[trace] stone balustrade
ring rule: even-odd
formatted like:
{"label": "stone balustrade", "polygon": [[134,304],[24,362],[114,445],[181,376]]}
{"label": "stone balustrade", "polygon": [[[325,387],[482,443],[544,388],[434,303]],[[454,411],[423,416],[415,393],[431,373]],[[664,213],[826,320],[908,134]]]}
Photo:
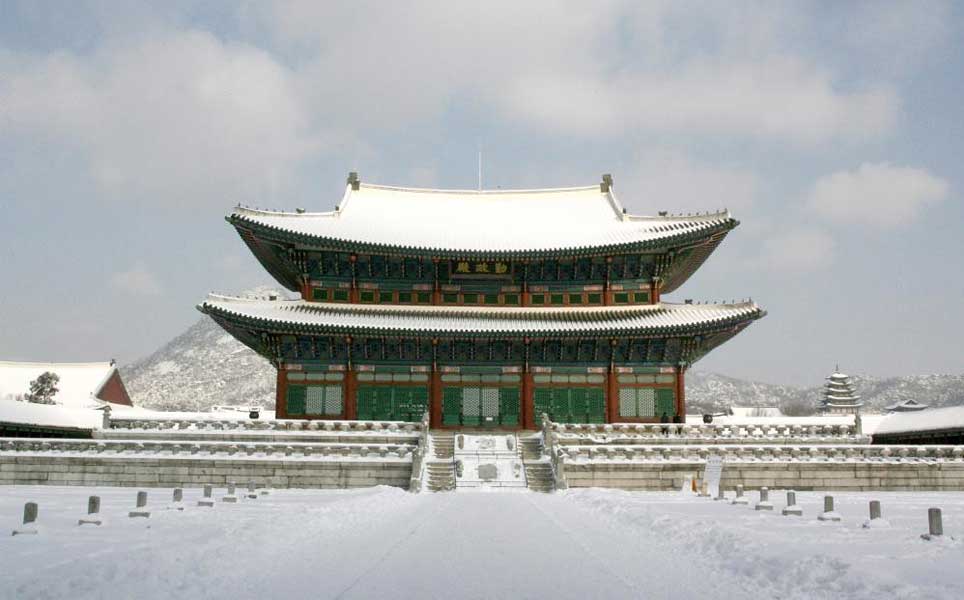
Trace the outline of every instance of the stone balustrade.
{"label": "stone balustrade", "polygon": [[705,463],[710,455],[720,455],[726,463],[741,462],[776,463],[840,463],[908,462],[927,463],[964,462],[964,446],[884,446],[862,445],[706,445],[702,446],[688,445],[557,445],[555,452],[568,462],[672,462]]}
{"label": "stone balustrade", "polygon": [[209,432],[232,431],[293,432],[297,431],[318,432],[365,433],[383,435],[387,433],[416,434],[421,432],[423,424],[419,422],[377,421],[345,421],[293,419],[289,420],[199,419],[156,419],[112,417],[110,421],[110,429],[115,430],[186,431],[204,431]]}
{"label": "stone balustrade", "polygon": [[223,458],[244,458],[249,457],[283,459],[289,458],[334,459],[354,459],[411,460],[415,445],[406,443],[391,444],[377,443],[328,443],[324,444],[291,442],[277,443],[237,443],[233,441],[185,443],[167,440],[92,440],[13,438],[0,438],[0,454],[38,454],[61,453],[80,455],[179,457],[201,456]]}
{"label": "stone balustrade", "polygon": [[697,424],[577,424],[551,423],[548,427],[558,445],[615,444],[691,444],[695,445],[722,444],[870,444],[870,437],[858,434],[853,425],[798,425],[794,424],[774,425]]}

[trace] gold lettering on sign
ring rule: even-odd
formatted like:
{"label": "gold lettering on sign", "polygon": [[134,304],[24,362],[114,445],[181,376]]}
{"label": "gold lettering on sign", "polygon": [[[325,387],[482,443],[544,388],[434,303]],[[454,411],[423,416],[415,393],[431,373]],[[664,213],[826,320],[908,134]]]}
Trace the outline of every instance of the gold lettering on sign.
{"label": "gold lettering on sign", "polygon": [[490,276],[497,275],[503,277],[510,275],[510,263],[499,261],[481,261],[461,260],[452,262],[452,273],[455,275],[467,275]]}

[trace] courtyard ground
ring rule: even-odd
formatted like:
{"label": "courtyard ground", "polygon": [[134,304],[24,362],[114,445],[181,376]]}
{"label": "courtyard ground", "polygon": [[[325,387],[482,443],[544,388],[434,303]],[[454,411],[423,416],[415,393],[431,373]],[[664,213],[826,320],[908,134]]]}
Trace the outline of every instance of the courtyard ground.
{"label": "courtyard ground", "polygon": [[[0,496],[0,597],[15,598],[512,598],[964,598],[964,493],[836,494],[843,522],[817,522],[823,494],[797,493],[804,517],[781,517],[784,493],[773,491],[774,513],[754,512],[755,492],[748,508],[677,493],[633,493],[610,490],[584,490],[542,494],[528,492],[415,494],[388,488],[338,491],[274,490],[267,496],[228,505],[219,501],[225,490],[215,490],[216,508],[197,507],[200,489],[185,490],[185,511],[168,510],[169,490],[149,489],[150,519],[129,519],[137,490],[129,488],[105,488],[4,486]],[[27,500],[40,503],[39,535],[12,536]],[[945,533],[958,539],[928,542],[918,537],[927,530],[927,507],[943,508]],[[101,495],[104,526],[76,526],[90,494]],[[863,529],[869,499],[880,499],[890,527]]]}

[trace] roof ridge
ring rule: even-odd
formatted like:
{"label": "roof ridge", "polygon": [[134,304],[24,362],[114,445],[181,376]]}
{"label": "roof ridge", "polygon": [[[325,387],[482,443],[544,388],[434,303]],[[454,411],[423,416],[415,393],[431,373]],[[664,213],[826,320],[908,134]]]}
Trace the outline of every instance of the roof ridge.
{"label": "roof ridge", "polygon": [[534,194],[599,190],[599,185],[562,187],[552,188],[508,189],[460,189],[426,188],[411,187],[375,184],[361,182],[359,187],[379,190],[409,192],[414,193],[440,194],[489,195],[512,194]]}

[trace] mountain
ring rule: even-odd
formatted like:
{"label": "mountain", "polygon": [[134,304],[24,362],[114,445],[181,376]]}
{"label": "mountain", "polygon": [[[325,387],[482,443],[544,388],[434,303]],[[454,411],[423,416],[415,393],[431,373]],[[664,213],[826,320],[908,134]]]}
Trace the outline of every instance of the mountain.
{"label": "mountain", "polygon": [[[822,385],[806,388],[741,380],[717,374],[698,371],[687,372],[686,389],[687,409],[693,412],[719,412],[728,406],[763,407],[779,407],[788,415],[812,414],[815,410],[822,396]],[[964,405],[964,375],[946,375],[935,374],[882,378],[854,375],[851,379],[864,405],[864,410],[871,412],[881,412],[886,406],[910,399],[916,400],[932,407]]]}
{"label": "mountain", "polygon": [[[276,374],[270,363],[234,339],[205,315],[195,324],[151,355],[121,369],[125,384],[135,404],[156,409],[202,411],[216,405],[256,404],[270,408],[274,406]],[[806,388],[749,381],[696,370],[688,373],[686,384],[687,407],[690,412],[719,412],[730,406],[763,407],[780,407],[788,415],[810,414],[815,411],[821,397],[821,386]],[[964,375],[916,375],[888,378],[853,376],[853,381],[868,411],[877,411],[890,404],[912,399],[934,406],[964,405]],[[265,297],[271,293],[283,298],[285,294],[271,288],[258,288],[241,294],[252,297]]]}
{"label": "mountain", "polygon": [[[204,411],[217,404],[230,405],[253,404],[273,409],[275,402],[276,372],[270,363],[236,340],[207,316],[202,316],[197,322],[151,355],[121,369],[123,380],[135,405],[162,410]],[[272,293],[284,298],[285,294],[270,288],[258,288],[240,294],[249,297],[264,297]]]}

